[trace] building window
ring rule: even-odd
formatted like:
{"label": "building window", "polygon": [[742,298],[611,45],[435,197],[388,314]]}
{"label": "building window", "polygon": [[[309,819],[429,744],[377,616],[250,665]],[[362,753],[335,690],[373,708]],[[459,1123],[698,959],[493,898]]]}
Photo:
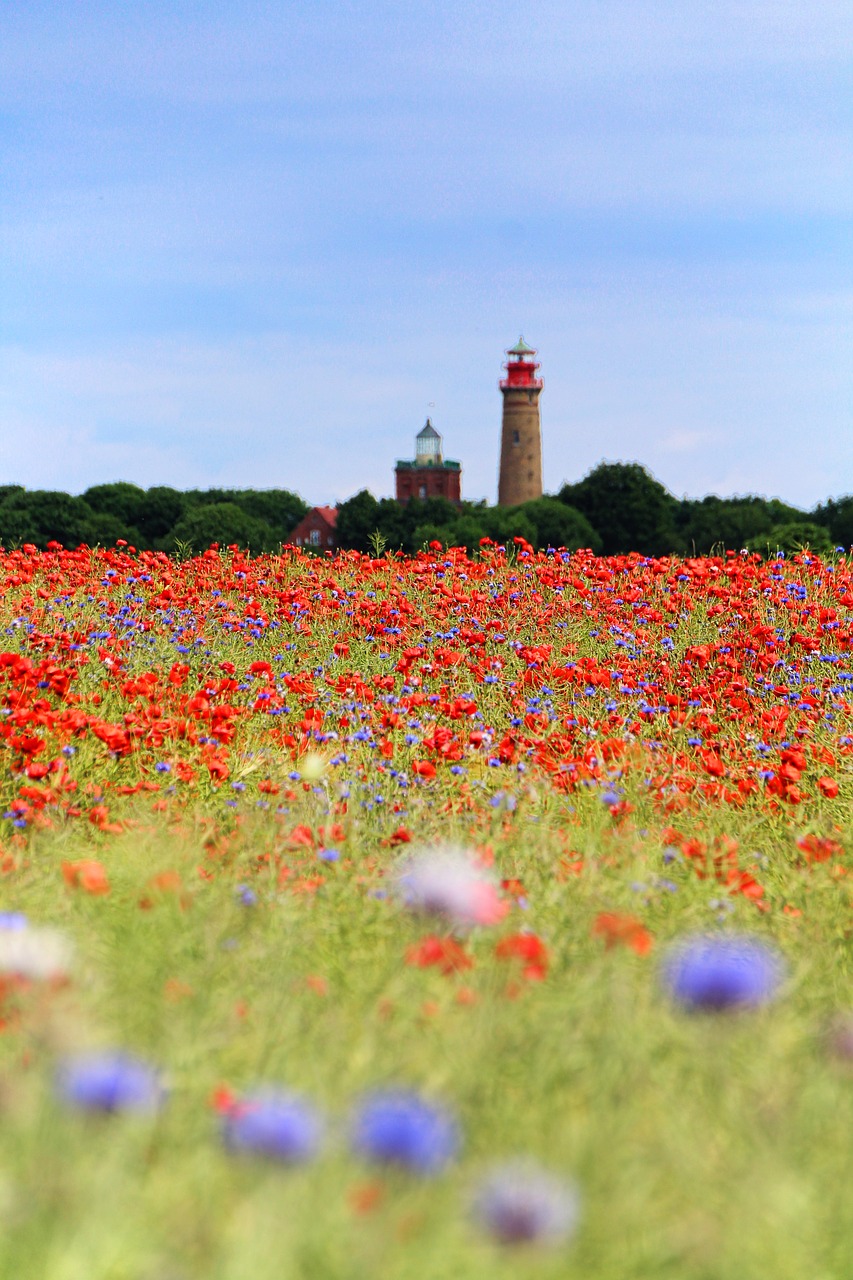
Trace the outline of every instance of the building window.
{"label": "building window", "polygon": [[419,488],[419,497],[422,499],[426,499],[427,495],[427,486],[422,484]]}
{"label": "building window", "polygon": [[319,546],[321,540],[320,531],[316,529],[311,529],[309,536],[309,541],[311,546]]}

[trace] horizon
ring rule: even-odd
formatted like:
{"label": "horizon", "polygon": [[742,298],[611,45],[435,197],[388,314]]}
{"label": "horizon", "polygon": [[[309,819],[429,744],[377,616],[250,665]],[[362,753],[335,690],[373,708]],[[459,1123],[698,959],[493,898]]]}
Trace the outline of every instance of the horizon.
{"label": "horizon", "polygon": [[155,0],[142,12],[102,0],[73,13],[53,0],[10,0],[0,56],[0,143],[6,180],[0,231],[0,266],[5,282],[0,329],[0,478],[29,487],[80,493],[95,484],[128,480],[145,488],[287,488],[322,506],[366,488],[378,496],[393,495],[393,468],[429,415],[463,470],[463,499],[496,501],[503,355],[520,331],[539,352],[545,492],[582,478],[601,460],[637,460],[675,496],[771,496],[804,510],[853,489],[851,337],[853,333],[849,62],[853,44],[853,12],[832,0],[805,9],[793,0],[725,0],[691,6],[656,0],[640,12],[626,0],[605,0],[572,14],[552,0],[520,15],[509,5],[414,4],[404,18],[388,2],[268,6],[253,0],[227,0],[212,12],[198,0]]}

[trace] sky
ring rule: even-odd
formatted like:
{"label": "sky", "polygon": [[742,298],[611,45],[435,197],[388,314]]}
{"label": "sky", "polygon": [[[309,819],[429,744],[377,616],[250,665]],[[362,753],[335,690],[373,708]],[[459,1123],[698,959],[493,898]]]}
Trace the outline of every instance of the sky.
{"label": "sky", "polygon": [[311,504],[335,503],[367,486],[376,496],[392,495],[394,460],[413,456],[415,436],[429,414],[449,456],[462,462],[463,497],[496,501],[503,352],[521,335],[539,351],[545,491],[579,479],[602,460],[640,461],[676,495],[764,493],[804,507],[853,490],[853,232],[852,7],[848,0],[543,0],[523,6],[500,0],[275,0],[4,1],[0,25],[0,482],[77,492],[100,482],[295,489]]}

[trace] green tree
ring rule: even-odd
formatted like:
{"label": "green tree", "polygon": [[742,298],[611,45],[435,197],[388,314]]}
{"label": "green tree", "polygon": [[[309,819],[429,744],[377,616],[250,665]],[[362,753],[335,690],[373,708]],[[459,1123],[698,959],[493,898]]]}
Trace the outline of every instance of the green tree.
{"label": "green tree", "polygon": [[145,489],[128,482],[117,482],[92,486],[82,496],[94,514],[86,524],[85,540],[91,545],[111,545],[121,538],[139,548],[146,543],[138,524],[146,496]]}
{"label": "green tree", "polygon": [[460,507],[443,497],[431,497],[426,499],[413,498],[403,506],[395,502],[393,505],[401,512],[403,532],[402,549],[410,554],[420,549],[423,541],[418,534],[418,529],[425,525],[441,528],[452,524],[460,516]]}
{"label": "green tree", "polygon": [[537,534],[536,526],[521,506],[513,507],[495,507],[484,507],[477,515],[484,531],[483,536],[487,536],[497,543],[511,547],[515,537],[519,537],[535,546]]}
{"label": "green tree", "polygon": [[5,545],[19,545],[28,541],[43,549],[49,541],[56,541],[68,547],[76,547],[87,540],[88,524],[95,514],[83,499],[63,492],[19,489],[10,493],[0,503],[0,540]]}
{"label": "green tree", "polygon": [[406,554],[415,554],[421,550],[428,549],[430,543],[437,542],[443,547],[454,545],[451,539],[452,525],[441,525],[424,523],[413,530],[410,536],[411,545]]}
{"label": "green tree", "polygon": [[362,490],[338,506],[336,533],[340,547],[366,552],[371,550],[369,539],[378,526],[378,517],[379,503],[368,490]]}
{"label": "green tree", "polygon": [[96,485],[86,490],[82,496],[92,510],[97,514],[106,514],[118,518],[127,526],[139,527],[139,521],[146,497],[146,491],[135,484],[123,481]]}
{"label": "green tree", "polygon": [[834,543],[826,528],[806,519],[775,525],[766,535],[761,535],[750,543],[750,549],[771,555],[779,549],[791,555],[807,548],[819,555],[831,553]]}
{"label": "green tree", "polygon": [[166,486],[155,486],[147,490],[136,522],[140,533],[141,545],[148,549],[162,547],[167,540],[173,546],[170,537],[171,531],[184,513],[186,503],[184,495],[179,491]]}
{"label": "green tree", "polygon": [[437,541],[444,547],[465,547],[470,555],[478,550],[480,541],[486,535],[483,526],[473,514],[463,513],[448,524],[425,523],[417,527],[412,534],[412,551],[420,550],[433,541]]}
{"label": "green tree", "polygon": [[845,495],[836,499],[829,499],[824,503],[817,506],[809,515],[809,519],[826,528],[834,545],[839,545],[847,549],[853,547],[853,495]]}
{"label": "green tree", "polygon": [[679,503],[640,463],[612,463],[602,462],[578,483],[564,485],[558,496],[561,501],[577,509],[600,534],[604,554],[609,555],[633,552],[654,556],[673,552],[680,546],[674,518]]}
{"label": "green tree", "polygon": [[297,494],[281,489],[265,489],[261,490],[247,489],[212,488],[205,490],[195,489],[186,491],[183,495],[186,507],[206,506],[214,504],[234,503],[254,518],[262,520],[279,535],[279,541],[284,541],[310,508]]}
{"label": "green tree", "polygon": [[602,540],[588,520],[575,508],[553,497],[544,496],[514,508],[532,521],[535,531],[534,545],[540,548],[565,548],[569,550],[589,548],[596,552],[601,550]]}
{"label": "green tree", "polygon": [[402,507],[405,526],[410,536],[419,525],[430,524],[439,527],[450,524],[456,520],[460,513],[460,507],[441,496],[423,499],[413,498]]}
{"label": "green tree", "polygon": [[395,552],[406,547],[408,540],[408,530],[406,520],[405,510],[395,499],[385,498],[378,502],[375,528],[384,540],[384,544],[388,552]]}
{"label": "green tree", "polygon": [[279,542],[284,542],[296,526],[310,509],[307,503],[297,494],[285,489],[272,489],[256,490],[235,490],[233,496],[227,500],[237,503],[249,516],[264,521],[275,533]]}
{"label": "green tree", "polygon": [[804,518],[804,513],[775,499],[767,499],[753,495],[742,497],[726,498],[710,495],[700,500],[683,499],[678,505],[676,521],[682,548],[688,554],[708,554],[714,547],[737,550],[751,545],[777,525]]}
{"label": "green tree", "polygon": [[235,544],[258,553],[277,549],[278,541],[274,532],[266,523],[250,516],[235,503],[220,502],[190,506],[171,531],[172,548],[186,545],[196,552],[204,551],[214,542],[223,546]]}
{"label": "green tree", "polygon": [[120,518],[107,512],[95,512],[84,522],[84,541],[90,546],[111,546],[121,539],[133,546],[139,548],[142,542],[137,530],[127,524]]}

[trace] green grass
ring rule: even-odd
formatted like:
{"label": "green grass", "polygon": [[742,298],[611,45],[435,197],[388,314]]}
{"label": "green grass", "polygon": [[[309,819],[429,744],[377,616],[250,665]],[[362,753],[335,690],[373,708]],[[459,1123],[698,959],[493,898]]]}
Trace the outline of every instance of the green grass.
{"label": "green grass", "polygon": [[[853,1205],[848,1194],[853,1078],[826,1051],[824,1031],[831,1013],[851,1003],[849,897],[826,865],[804,872],[780,858],[772,889],[802,903],[802,917],[761,916],[747,900],[735,900],[729,923],[779,940],[791,967],[781,999],[769,1009],[730,1016],[689,1016],[669,1008],[657,979],[659,956],[670,938],[715,924],[720,888],[680,866],[666,869],[678,891],[630,888],[660,873],[660,841],[610,829],[595,809],[571,830],[571,845],[587,853],[588,870],[563,880],[553,874],[565,827],[547,793],[494,825],[500,873],[523,877],[529,903],[508,925],[533,928],[547,943],[553,960],[547,980],[507,997],[512,966],[493,958],[494,933],[478,930],[469,943],[475,967],[453,978],[402,964],[406,949],[427,930],[390,902],[369,895],[383,877],[362,869],[366,854],[393,859],[367,832],[344,847],[353,865],[325,864],[326,883],[315,894],[295,894],[268,874],[254,877],[258,906],[241,906],[233,894],[257,854],[281,841],[282,824],[267,814],[248,814],[232,840],[233,866],[208,882],[199,877],[204,831],[192,810],[176,825],[133,798],[141,825],[116,838],[82,830],[34,833],[26,868],[3,882],[3,906],[61,926],[75,943],[78,958],[71,985],[54,993],[33,988],[19,995],[20,1021],[1,1037],[0,1274],[56,1280],[142,1278],[397,1277],[734,1278],[844,1277],[853,1244]],[[422,1089],[456,1110],[465,1136],[461,1159],[439,1179],[378,1175],[347,1153],[347,1112],[365,1088],[394,1081]],[[584,1207],[576,1238],[553,1251],[499,1251],[475,1232],[465,1210],[476,1178],[490,1163],[522,1152],[577,1183]],[[227,1154],[220,1143],[209,1095],[223,1081],[236,1090],[274,1081],[308,1094],[329,1116],[328,1141],[315,1164],[295,1171]],[[54,1098],[52,1075],[62,1052],[89,1045],[126,1047],[163,1066],[171,1086],[169,1105],[156,1120],[74,1114]],[[589,930],[599,910],[634,911],[656,936],[651,956],[604,946]],[[113,888],[108,898],[63,888],[61,861],[93,852],[105,862]],[[154,873],[169,868],[182,874],[187,900],[164,892],[147,911],[138,906]],[[381,1204],[369,1214],[352,1210],[353,1190],[378,1176],[385,1189]],[[777,824],[755,832],[756,853],[790,838]],[[315,795],[301,795],[286,824],[314,817]],[[325,996],[305,982],[309,974],[326,980]],[[460,985],[476,994],[474,1003],[456,1002]]]}

